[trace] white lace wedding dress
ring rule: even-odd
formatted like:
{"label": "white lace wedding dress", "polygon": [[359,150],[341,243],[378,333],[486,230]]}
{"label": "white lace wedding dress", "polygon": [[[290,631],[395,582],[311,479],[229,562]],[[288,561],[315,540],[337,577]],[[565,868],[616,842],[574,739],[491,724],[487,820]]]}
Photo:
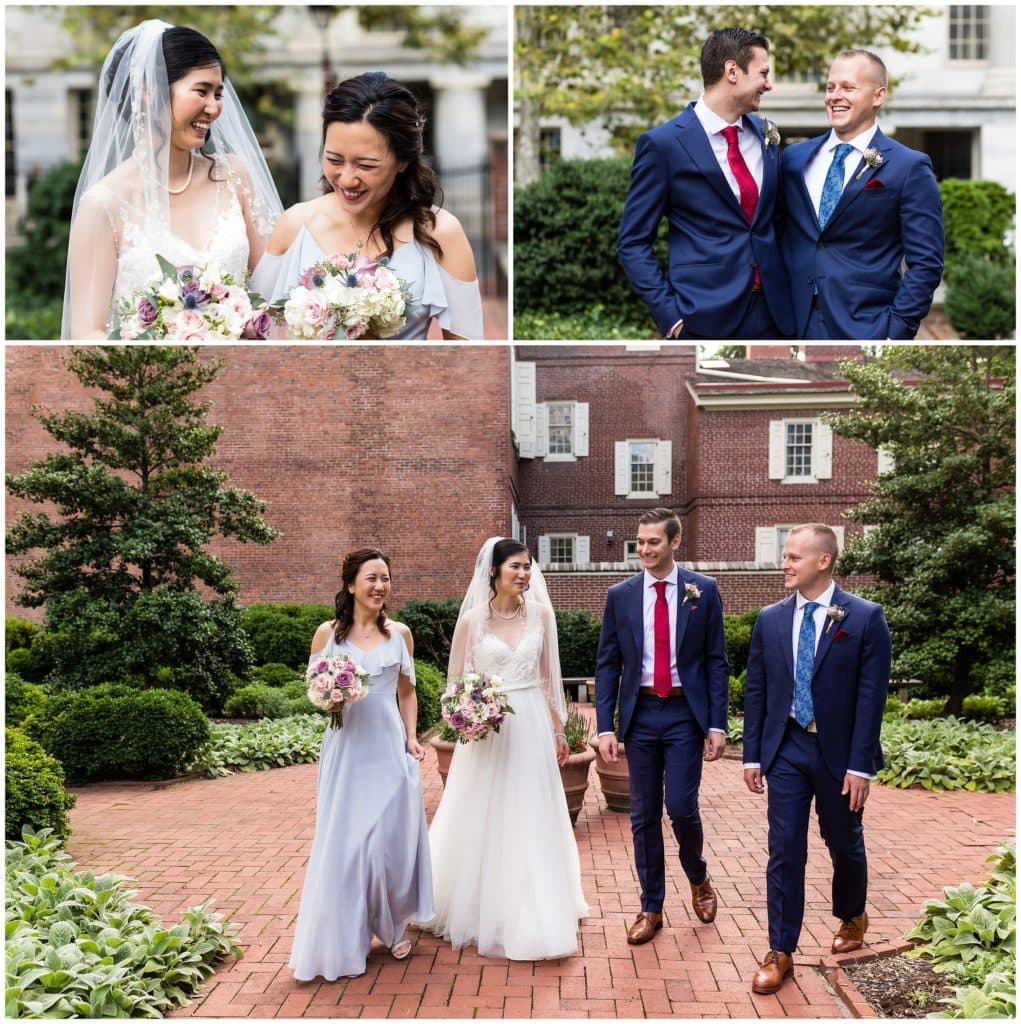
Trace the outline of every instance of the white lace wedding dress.
{"label": "white lace wedding dress", "polygon": [[576,954],[578,921],[589,912],[581,886],[579,857],[562,786],[541,670],[545,632],[541,615],[531,614],[516,648],[484,628],[473,650],[465,655],[465,668],[502,677],[514,714],[507,715],[499,733],[456,747],[443,794],[429,833],[437,917],[426,926],[458,948],[475,944],[481,955],[521,960],[552,959]]}

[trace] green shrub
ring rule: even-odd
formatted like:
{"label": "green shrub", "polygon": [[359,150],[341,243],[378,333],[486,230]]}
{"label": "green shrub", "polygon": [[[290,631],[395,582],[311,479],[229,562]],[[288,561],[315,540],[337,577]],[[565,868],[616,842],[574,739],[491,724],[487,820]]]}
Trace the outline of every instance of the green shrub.
{"label": "green shrub", "polygon": [[986,792],[1006,792],[1015,789],[1015,732],[997,731],[991,725],[960,721],[951,717],[929,721],[883,720],[881,738],[886,764],[878,773],[879,782],[902,789],[916,784],[933,791],[964,790]]}
{"label": "green shrub", "polygon": [[905,703],[901,703],[900,716],[908,720],[930,720],[942,717],[948,701],[941,697],[932,699],[925,699],[913,698]]}
{"label": "green shrub", "polygon": [[946,285],[945,308],[949,321],[962,339],[1009,339],[1014,337],[1016,322],[1016,273],[1014,265],[994,263],[982,256],[963,256],[946,265],[945,281]]}
{"label": "green shrub", "polygon": [[[530,313],[584,314],[596,302],[611,313],[619,329],[641,338],[650,337],[651,321],[647,306],[634,292],[617,259],[616,243],[630,178],[631,159],[561,160],[537,181],[517,191],[514,200],[514,318]],[[665,267],[667,225],[664,220],[656,246],[656,254]]]}
{"label": "green shrub", "polygon": [[744,692],[747,670],[745,670],[738,676],[730,676],[729,683],[728,709],[730,714],[738,714],[743,712],[743,708]]}
{"label": "green shrub", "polygon": [[6,617],[5,624],[5,650],[9,652],[16,649],[25,649],[30,648],[35,635],[40,632],[40,627],[32,621],[16,617]]}
{"label": "green shrub", "polygon": [[583,311],[569,313],[530,311],[514,314],[514,338],[520,340],[632,340],[658,337],[654,321],[649,317],[644,325],[622,323],[613,310],[609,309],[600,303],[596,303]]}
{"label": "green shrub", "polygon": [[600,620],[589,612],[582,610],[562,610],[555,612],[558,638],[558,647],[561,665],[561,672],[564,677],[584,677],[589,678],[594,676],[600,631]]}
{"label": "green shrub", "polygon": [[444,670],[449,662],[450,646],[460,607],[460,599],[430,600],[413,599],[408,601],[392,616],[408,626],[414,639],[414,649],[416,661],[423,660]]}
{"label": "green shrub", "polygon": [[256,665],[279,664],[299,668],[303,673],[307,666],[313,637],[320,624],[333,619],[334,611],[332,606],[321,604],[263,604],[249,606],[242,614],[242,625],[250,640]]}
{"label": "green shrub", "polygon": [[963,256],[973,255],[989,257],[998,262],[1008,262],[1009,252],[1004,241],[1006,233],[1012,226],[1015,209],[1015,196],[1003,186],[992,181],[946,178],[939,185],[942,200],[945,243],[945,258],[948,265]]}
{"label": "green shrub", "polygon": [[417,660],[415,664],[417,699],[417,731],[420,736],[428,731],[441,718],[440,705],[440,698],[446,685],[446,675],[429,662]]}
{"label": "green shrub", "polygon": [[35,736],[47,751],[60,760],[69,778],[77,782],[117,779],[162,779],[178,774],[209,736],[209,723],[198,704],[184,693],[166,689],[134,690],[123,683],[52,696],[43,709],[26,719],[26,731]]}
{"label": "green shrub", "polygon": [[752,609],[739,615],[723,615],[725,639],[730,667],[730,673],[734,676],[742,676],[747,667],[752,631],[760,609]]}
{"label": "green shrub", "polygon": [[59,339],[61,335],[63,304],[62,299],[38,304],[32,296],[8,290],[5,305],[5,331],[7,340],[48,340]]}
{"label": "green shrub", "polygon": [[64,772],[59,762],[51,756],[37,743],[18,730],[8,727],[5,731],[5,835],[7,839],[18,839],[26,825],[35,830],[50,829],[63,841],[69,833],[67,814],[77,798],[64,789]]}
{"label": "green shrub", "polygon": [[32,642],[27,646],[10,647],[5,654],[5,672],[17,674],[30,683],[43,683],[53,667],[45,652],[46,633],[39,631],[33,635]]}
{"label": "green shrub", "polygon": [[18,675],[8,672],[5,676],[4,682],[5,696],[5,721],[7,725],[19,725],[30,714],[40,709],[45,704],[47,697],[46,692],[42,688],[26,682]]}
{"label": "green shrub", "polygon": [[1004,705],[1002,700],[996,696],[970,695],[963,699],[962,718],[977,721],[997,721],[1004,717]]}
{"label": "green shrub", "polygon": [[250,674],[251,681],[261,683],[271,687],[281,687],[296,681],[302,682],[304,677],[302,672],[284,664],[276,663],[270,663],[253,668]]}
{"label": "green shrub", "polygon": [[273,719],[285,717],[289,712],[290,700],[281,690],[262,683],[254,683],[240,687],[224,704],[224,713],[227,717],[238,718],[266,718]]}
{"label": "green shrub", "polygon": [[734,718],[730,720],[726,739],[728,744],[741,744],[743,741],[743,729],[744,725],[743,718]]}
{"label": "green shrub", "polygon": [[236,771],[258,771],[300,763],[315,763],[318,759],[327,716],[320,713],[307,713],[276,720],[265,720],[245,725],[211,724],[209,740],[194,754],[187,769],[189,773],[216,777],[228,775]]}
{"label": "green shrub", "polygon": [[131,902],[134,892],[125,887],[126,878],[112,874],[74,873],[74,863],[59,849],[58,839],[47,830],[37,833],[26,829],[22,842],[8,843],[6,852],[7,930],[7,973],[6,1006],[8,1018],[159,1017],[188,1002],[188,997],[214,970],[214,965],[227,956],[241,957],[241,950],[207,903],[185,910],[183,923],[168,928],[148,908]]}

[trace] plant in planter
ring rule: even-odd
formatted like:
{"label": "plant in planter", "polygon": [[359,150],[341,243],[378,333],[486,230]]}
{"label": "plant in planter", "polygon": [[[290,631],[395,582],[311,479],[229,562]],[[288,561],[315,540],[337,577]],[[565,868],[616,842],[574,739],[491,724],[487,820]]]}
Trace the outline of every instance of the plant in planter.
{"label": "plant in planter", "polygon": [[589,721],[585,714],[569,705],[568,713],[564,722],[564,734],[571,754],[560,770],[572,826],[576,822],[583,804],[589,781],[589,767],[597,755],[587,746],[591,730]]}
{"label": "plant in planter", "polygon": [[458,736],[454,729],[441,719],[439,723],[437,735],[429,741],[436,754],[438,771],[444,788],[445,786],[452,756],[457,743]]}
{"label": "plant in planter", "polygon": [[[598,736],[590,741],[590,746],[597,755],[595,760],[596,772],[609,810],[622,813],[630,813],[630,799],[629,768],[624,741],[618,740],[618,760],[616,764],[606,763],[598,753]],[[614,715],[614,733],[619,730],[619,709],[616,709]]]}

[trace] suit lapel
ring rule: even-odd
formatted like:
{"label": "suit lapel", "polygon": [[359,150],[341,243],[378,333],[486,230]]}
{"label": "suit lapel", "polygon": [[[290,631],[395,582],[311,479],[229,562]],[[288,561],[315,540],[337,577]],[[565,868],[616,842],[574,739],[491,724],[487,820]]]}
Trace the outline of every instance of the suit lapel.
{"label": "suit lapel", "polygon": [[781,602],[780,613],[777,618],[777,642],[783,654],[784,662],[787,667],[793,690],[795,668],[792,643],[794,614],[796,607],[796,597],[792,595]]}
{"label": "suit lapel", "polygon": [[746,220],[745,216],[719,165],[704,129],[696,114],[692,102],[677,120],[678,140],[707,181],[720,195],[730,208]]}
{"label": "suit lapel", "polygon": [[805,216],[802,220],[802,224],[813,227],[815,235],[819,235],[818,222],[818,217],[805,181],[805,171],[809,163],[819,153],[829,136],[828,133],[807,142],[801,147],[793,151],[790,170],[795,184],[794,192],[802,203],[806,212]]}
{"label": "suit lapel", "polygon": [[687,626],[691,613],[693,601],[685,602],[685,583],[694,582],[693,578],[687,578],[679,566],[678,568],[677,577],[677,596],[676,646],[674,651],[679,652],[682,646]]}
{"label": "suit lapel", "polygon": [[762,216],[765,209],[774,209],[774,201],[778,180],[778,165],[777,146],[766,146],[763,128],[755,118],[745,116],[745,123],[750,125],[752,130],[758,138],[763,154],[763,166],[762,183],[752,224],[757,223]]}
{"label": "suit lapel", "polygon": [[631,630],[640,658],[644,657],[644,572],[631,578],[631,592],[627,598],[628,616]]}
{"label": "suit lapel", "polygon": [[[821,665],[833,642],[834,637],[841,627],[841,624],[827,617],[826,623],[823,627],[823,633],[817,646],[813,666],[813,681],[817,675]],[[834,591],[831,606],[841,607],[845,613],[845,621],[852,611],[846,600],[846,594],[838,585]]]}

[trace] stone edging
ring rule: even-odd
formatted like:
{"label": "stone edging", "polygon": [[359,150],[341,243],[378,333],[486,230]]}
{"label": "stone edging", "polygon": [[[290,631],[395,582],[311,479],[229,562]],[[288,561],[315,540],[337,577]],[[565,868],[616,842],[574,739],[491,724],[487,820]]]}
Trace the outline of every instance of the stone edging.
{"label": "stone edging", "polygon": [[837,997],[845,1006],[851,1015],[856,1018],[877,1019],[879,1015],[855,987],[843,968],[846,965],[900,955],[913,948],[916,944],[908,941],[889,945],[871,947],[840,957],[825,955],[819,958],[816,965],[833,989]]}

